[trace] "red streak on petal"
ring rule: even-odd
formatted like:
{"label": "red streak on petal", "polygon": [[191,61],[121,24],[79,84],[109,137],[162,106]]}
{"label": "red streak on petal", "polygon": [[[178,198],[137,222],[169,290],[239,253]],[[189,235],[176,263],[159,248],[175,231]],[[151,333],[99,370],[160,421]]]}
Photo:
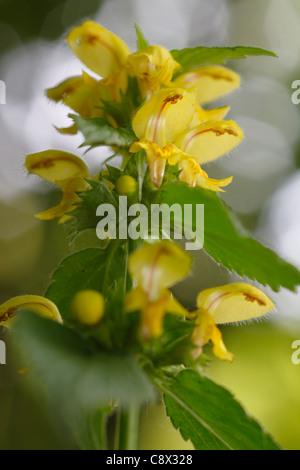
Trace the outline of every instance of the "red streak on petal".
{"label": "red streak on petal", "polygon": [[185,144],[184,149],[185,152],[187,148],[192,140],[199,135],[202,134],[209,132],[211,132],[215,133],[217,137],[218,137],[225,134],[225,133],[238,137],[238,133],[237,132],[230,129],[217,130],[212,128],[208,129],[202,130],[201,131],[197,131],[195,134],[191,135]]}
{"label": "red streak on petal", "polygon": [[87,38],[87,42],[92,45],[97,42],[98,43],[99,43],[110,52],[113,56],[118,66],[121,67],[122,65],[120,58],[117,53],[113,46],[112,46],[97,36],[88,36]]}
{"label": "red streak on petal", "polygon": [[179,94],[177,94],[172,97],[166,98],[157,116],[156,121],[154,135],[153,142],[156,142],[159,122],[160,119],[164,109],[168,103],[172,104],[176,104],[177,102],[183,98],[183,96]]}
{"label": "red streak on petal", "polygon": [[169,251],[168,249],[164,247],[165,248],[161,248],[154,258],[151,268],[149,281],[147,291],[148,298],[151,291],[155,270],[157,266],[159,260],[162,255],[167,254],[167,255],[171,253]]}
{"label": "red streak on petal", "polygon": [[209,311],[215,303],[219,301],[222,298],[231,294],[231,292],[228,292],[221,294],[215,299],[214,299],[206,310],[209,312]]}
{"label": "red streak on petal", "polygon": [[28,302],[19,305],[15,307],[12,307],[5,312],[0,318],[0,322],[3,322],[8,320],[14,316],[16,311],[16,310],[27,305],[38,305],[42,306],[51,312],[52,316],[53,314],[53,313],[51,309],[46,305],[38,302]]}
{"label": "red streak on petal", "polygon": [[156,142],[158,129],[160,119],[164,109],[166,106],[168,102],[169,101],[164,101],[164,102],[157,116],[155,126],[153,142]]}

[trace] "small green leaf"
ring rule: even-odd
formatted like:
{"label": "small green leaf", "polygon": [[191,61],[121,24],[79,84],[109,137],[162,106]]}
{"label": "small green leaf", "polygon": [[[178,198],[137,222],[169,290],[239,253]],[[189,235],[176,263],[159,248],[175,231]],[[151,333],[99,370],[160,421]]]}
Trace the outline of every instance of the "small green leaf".
{"label": "small green leaf", "polygon": [[149,43],[145,37],[140,27],[136,24],[135,23],[135,28],[137,36],[137,50],[139,51],[148,47],[149,45]]}
{"label": "small green leaf", "polygon": [[168,415],[176,429],[179,429],[185,440],[191,440],[197,450],[281,450],[268,433],[252,418],[247,415],[241,406],[228,391],[195,371],[189,370],[184,370],[174,377],[165,373],[154,378],[154,382],[164,395],[164,399]]}
{"label": "small green leaf", "polygon": [[134,358],[125,351],[110,351],[109,353],[98,350],[93,342],[80,336],[73,330],[28,312],[22,312],[16,326],[18,344],[27,359],[46,387],[48,395],[56,401],[57,405],[66,408],[68,413],[74,413],[78,407],[89,412],[94,412],[101,407],[107,407],[109,402],[120,402],[124,408],[132,404],[141,404],[153,397],[153,389],[147,377]]}
{"label": "small green leaf", "polygon": [[72,216],[72,220],[69,223],[68,229],[71,236],[81,231],[93,228],[96,234],[96,227],[99,220],[96,215],[96,212],[99,205],[104,204],[110,204],[117,209],[118,205],[111,191],[104,180],[97,181],[87,180],[91,187],[89,190],[78,193],[81,201],[77,203],[73,211],[68,214]]}
{"label": "small green leaf", "polygon": [[180,64],[182,68],[178,73],[182,73],[193,67],[205,64],[222,64],[231,59],[243,59],[249,56],[268,56],[277,57],[275,53],[260,48],[252,47],[196,47],[194,48],[188,48],[180,50],[172,50],[171,53],[174,59]]}
{"label": "small green leaf", "polygon": [[78,233],[71,239],[69,244],[70,248],[73,253],[89,248],[100,248],[105,249],[107,246],[107,241],[101,240],[97,237],[95,229],[87,229]]}
{"label": "small green leaf", "polygon": [[[120,89],[120,96],[121,100],[117,102],[106,99],[107,100],[102,99],[101,101],[102,105],[97,107],[103,110],[106,116],[112,117],[119,127],[127,128],[131,126],[132,120],[137,108],[141,105],[143,100],[139,87],[138,81],[136,77],[127,77],[127,88],[125,93]],[[111,125],[107,119],[106,124]]]}
{"label": "small green leaf", "polygon": [[245,276],[264,285],[269,285],[274,291],[278,291],[281,286],[294,291],[300,283],[300,272],[292,265],[283,260],[274,252],[246,234],[242,232],[236,221],[232,212],[221,200],[217,194],[199,187],[192,188],[182,183],[165,184],[162,188],[162,202],[171,205],[175,203],[180,204],[184,210],[184,204],[190,204],[194,206],[197,204],[204,204],[204,231],[205,235],[204,242],[204,250],[218,262],[222,264],[230,270],[234,270],[241,276]]}
{"label": "small green leaf", "polygon": [[121,127],[115,128],[110,125],[104,120],[100,118],[85,119],[72,114],[68,115],[73,119],[79,129],[85,137],[85,142],[81,145],[93,147],[105,145],[128,149],[131,145],[133,143],[137,140],[131,128],[123,128]]}

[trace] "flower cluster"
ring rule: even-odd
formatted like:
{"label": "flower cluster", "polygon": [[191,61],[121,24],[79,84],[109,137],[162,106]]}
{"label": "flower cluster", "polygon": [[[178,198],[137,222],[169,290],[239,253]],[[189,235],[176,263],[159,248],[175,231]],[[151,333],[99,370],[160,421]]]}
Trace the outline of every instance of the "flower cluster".
{"label": "flower cluster", "polygon": [[[227,351],[222,339],[222,334],[216,325],[242,321],[260,317],[271,311],[275,307],[270,298],[258,288],[245,283],[235,283],[208,289],[200,292],[197,298],[197,310],[189,313],[176,299],[169,288],[173,286],[187,276],[191,269],[192,257],[176,244],[168,240],[164,240],[151,244],[147,244],[129,256],[129,271],[136,287],[128,292],[125,298],[125,312],[129,313],[137,311],[141,312],[140,334],[143,341],[162,336],[164,316],[168,313],[177,315],[188,320],[193,320],[195,324],[191,340],[195,347],[191,354],[195,360],[202,352],[204,345],[211,341],[213,345],[213,352],[219,359],[233,361],[233,355]],[[61,318],[56,306],[47,299],[35,296],[26,296],[13,299],[0,306],[0,325],[8,326],[16,312],[22,308],[34,311],[41,316],[60,322]],[[75,297],[72,304],[72,310],[76,319],[83,324],[92,327],[102,320],[105,308],[103,296],[97,292],[89,290],[79,292]]]}
{"label": "flower cluster", "polygon": [[[131,126],[138,140],[130,146],[129,151],[135,153],[141,150],[146,151],[150,173],[150,180],[156,188],[162,184],[166,163],[179,166],[180,172],[179,179],[193,186],[199,186],[214,191],[220,191],[232,181],[232,176],[219,180],[211,179],[201,167],[202,164],[215,160],[237,146],[243,138],[243,132],[235,122],[224,119],[229,110],[228,106],[208,110],[200,107],[225,95],[240,87],[240,76],[224,66],[212,65],[204,65],[186,73],[180,73],[180,66],[173,58],[170,52],[162,46],[149,46],[133,54],[124,41],[95,22],[89,21],[73,29],[67,38],[70,48],[86,67],[101,77],[97,80],[84,71],[82,75],[69,78],[47,92],[48,99],[63,103],[84,118],[102,118],[114,127],[118,127],[116,120],[105,108],[105,103],[120,103],[126,95],[130,80],[136,80],[140,94],[140,100],[131,112],[132,120],[126,124]],[[89,175],[84,162],[79,163],[79,157],[69,155],[64,158],[61,151],[54,150],[28,156],[26,163],[28,171],[59,185],[64,193],[60,206],[37,216],[44,219],[59,217],[62,222],[66,219],[64,215],[76,200],[75,192],[83,189],[83,179]],[[69,128],[57,129],[61,132],[73,134],[77,132],[76,123]]]}
{"label": "flower cluster", "polygon": [[[146,46],[133,54],[124,41],[98,24],[90,21],[72,30],[67,39],[70,48],[76,55],[99,78],[94,78],[85,71],[81,75],[69,78],[47,92],[48,98],[69,107],[85,120],[95,120],[110,131],[121,128],[116,111],[124,110],[122,130],[129,130],[134,137],[127,147],[127,162],[133,154],[143,153],[147,158],[149,182],[154,193],[163,183],[167,166],[177,166],[176,178],[192,187],[199,186],[210,191],[220,191],[231,182],[232,177],[216,180],[209,178],[201,165],[220,157],[238,145],[243,138],[243,132],[235,122],[224,119],[230,107],[206,109],[202,106],[239,88],[240,80],[238,75],[224,66],[214,65],[204,65],[185,72],[169,51],[162,46]],[[164,240],[142,246],[129,254],[128,269],[132,282],[124,297],[124,315],[140,311],[139,337],[145,343],[153,338],[158,338],[163,334],[165,314],[173,314],[193,323],[191,339],[193,346],[192,356],[195,360],[201,353],[204,346],[211,340],[214,353],[219,359],[231,361],[233,357],[224,345],[218,324],[237,322],[262,316],[274,308],[273,302],[260,289],[244,283],[239,283],[216,287],[200,292],[197,299],[197,310],[190,312],[176,299],[170,289],[189,274],[192,266],[192,257],[172,241]],[[46,220],[58,217],[60,222],[66,222],[73,205],[80,203],[80,194],[90,188],[87,180],[92,178],[84,161],[75,155],[57,150],[48,150],[26,156],[26,167],[28,171],[58,186],[64,194],[59,205],[37,215],[38,218]],[[96,328],[106,316],[106,300],[101,293],[93,290],[84,290],[77,293],[72,303],[71,309],[77,322],[88,328]],[[13,299],[0,306],[0,325],[8,326],[17,312],[23,308],[31,310],[46,318],[61,322],[61,317],[55,305],[46,299],[33,295]],[[124,174],[113,185],[103,170],[101,175],[116,201],[119,195],[134,194],[140,183],[130,175]],[[69,128],[57,129],[63,133],[75,134],[78,130],[76,122]],[[113,151],[123,156],[125,149],[113,144]],[[129,99],[131,83],[135,85],[135,99]]]}

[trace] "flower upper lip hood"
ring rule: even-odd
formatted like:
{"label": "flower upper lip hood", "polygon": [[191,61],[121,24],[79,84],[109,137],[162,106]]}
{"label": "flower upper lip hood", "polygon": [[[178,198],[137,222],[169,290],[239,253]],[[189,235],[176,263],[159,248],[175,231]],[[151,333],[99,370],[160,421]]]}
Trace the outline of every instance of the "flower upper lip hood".
{"label": "flower upper lip hood", "polygon": [[[180,65],[173,58],[170,52],[162,46],[150,46],[140,51],[132,53],[128,45],[120,38],[100,25],[92,21],[88,21],[82,25],[73,29],[70,33],[67,38],[68,43],[71,49],[81,61],[90,69],[105,79],[110,79],[122,88],[126,82],[126,73],[124,71],[138,79],[143,96],[151,95],[163,85],[171,85],[171,81],[175,71],[179,69]],[[122,74],[122,79],[118,80]]]}
{"label": "flower upper lip hood", "polygon": [[273,310],[275,306],[273,302],[263,291],[252,285],[245,283],[232,283],[232,284],[221,286],[214,288],[207,289],[199,293],[197,300],[197,304],[198,308],[203,308],[213,316],[214,320],[217,324],[222,324],[234,322],[238,322],[262,316]]}
{"label": "flower upper lip hood", "polygon": [[74,28],[68,35],[67,40],[70,47],[76,55],[88,68],[96,73],[100,76],[106,78],[126,63],[128,57],[131,53],[130,49],[124,41],[116,35],[103,27],[99,24],[92,21],[87,21],[82,25]]}
{"label": "flower upper lip hood", "polygon": [[40,316],[57,322],[62,324],[62,319],[59,311],[55,304],[46,298],[34,295],[26,295],[13,298],[0,305],[0,325],[9,328],[11,327],[15,316],[19,311],[24,310],[32,311]]}
{"label": "flower upper lip hood", "polygon": [[179,75],[172,83],[174,87],[180,87],[195,93],[199,104],[206,104],[230,93],[240,87],[240,76],[236,73],[226,67],[217,65],[205,65],[192,70],[189,72]]}

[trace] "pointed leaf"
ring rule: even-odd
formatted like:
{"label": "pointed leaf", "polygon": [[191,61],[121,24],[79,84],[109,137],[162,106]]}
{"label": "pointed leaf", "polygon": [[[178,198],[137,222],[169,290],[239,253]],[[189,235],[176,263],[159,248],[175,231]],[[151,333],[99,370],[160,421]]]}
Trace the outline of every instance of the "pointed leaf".
{"label": "pointed leaf", "polygon": [[184,370],[174,377],[165,374],[154,380],[159,389],[163,392],[167,413],[176,429],[179,429],[185,440],[191,440],[197,450],[280,450],[279,446],[275,443],[273,439],[253,418],[249,417],[230,392],[193,370]]}
{"label": "pointed leaf", "polygon": [[282,259],[274,252],[246,234],[242,232],[235,220],[232,211],[221,200],[218,195],[211,191],[200,188],[192,188],[182,183],[165,184],[162,189],[162,202],[172,205],[173,203],[181,204],[183,209],[184,204],[190,204],[194,206],[197,204],[204,204],[204,231],[205,235],[204,244],[204,248],[217,262],[222,264],[230,270],[234,270],[241,276],[245,276],[264,285],[269,285],[274,291],[278,291],[281,286],[294,291],[300,283],[300,272],[292,265]]}
{"label": "pointed leaf", "polygon": [[194,48],[188,48],[180,50],[172,50],[171,53],[173,57],[182,67],[179,72],[180,73],[198,65],[207,64],[222,64],[231,59],[243,59],[250,55],[255,56],[267,56],[278,57],[274,53],[260,48],[252,47],[196,47]]}

